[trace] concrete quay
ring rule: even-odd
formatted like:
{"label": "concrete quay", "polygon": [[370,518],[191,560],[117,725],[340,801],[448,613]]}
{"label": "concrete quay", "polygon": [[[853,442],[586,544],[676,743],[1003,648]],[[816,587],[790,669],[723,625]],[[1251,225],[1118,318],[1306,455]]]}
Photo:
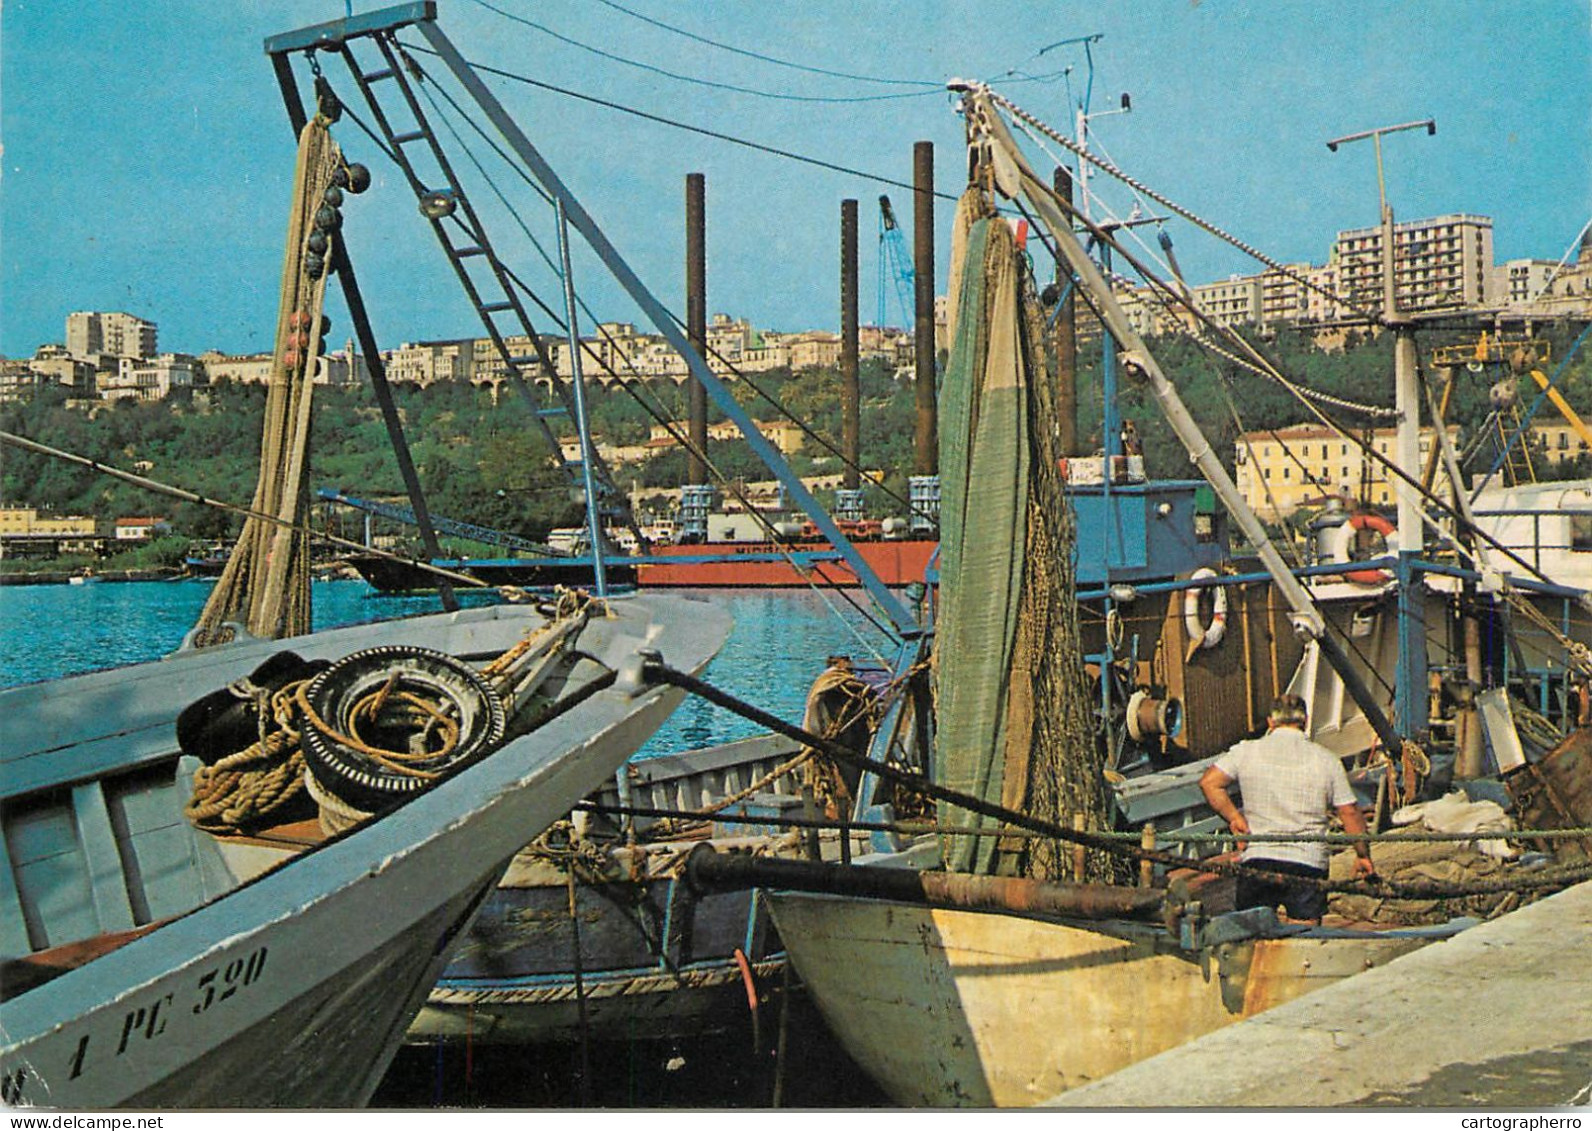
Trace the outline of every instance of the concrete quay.
{"label": "concrete quay", "polygon": [[1542,1108],[1592,1104],[1592,881],[1584,883],[1342,982],[1215,1032],[1047,1101],[1043,1106],[1085,1108],[1200,1108],[1457,1107]]}

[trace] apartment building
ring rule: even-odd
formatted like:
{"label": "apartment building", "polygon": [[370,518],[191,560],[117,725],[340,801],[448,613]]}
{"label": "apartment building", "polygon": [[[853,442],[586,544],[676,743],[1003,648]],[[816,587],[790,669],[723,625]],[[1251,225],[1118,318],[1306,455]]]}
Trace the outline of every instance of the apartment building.
{"label": "apartment building", "polygon": [[1196,304],[1209,317],[1219,324],[1227,326],[1243,326],[1260,322],[1262,314],[1262,280],[1260,276],[1235,276],[1226,280],[1195,286],[1193,291]]}
{"label": "apartment building", "polygon": [[66,318],[66,351],[74,357],[83,358],[103,354],[140,359],[153,358],[157,351],[157,324],[124,312],[71,312]]}
{"label": "apartment building", "polygon": [[470,379],[474,343],[468,339],[405,343],[382,355],[388,381],[410,383],[424,387],[439,381],[461,381]]}
{"label": "apartment building", "polygon": [[165,399],[174,389],[191,388],[197,383],[198,359],[186,354],[163,354],[146,360],[123,356],[115,373],[107,375],[100,381],[100,392],[103,399],[110,402],[126,399],[137,399],[151,401]]}
{"label": "apartment building", "polygon": [[[1264,518],[1286,517],[1303,506],[1319,505],[1328,496],[1348,497],[1378,508],[1396,504],[1395,486],[1382,464],[1336,432],[1322,425],[1302,424],[1278,430],[1246,433],[1235,444],[1235,483],[1249,505]],[[1396,436],[1395,428],[1375,429],[1370,444],[1379,455],[1393,459]],[[1429,426],[1421,428],[1418,446],[1423,467],[1431,451],[1435,433]],[[1458,426],[1448,426],[1450,440],[1457,442]],[[1439,489],[1446,480],[1439,469]],[[1405,469],[1418,476],[1422,468]]]}
{"label": "apartment building", "polygon": [[1311,290],[1304,284],[1313,268],[1309,263],[1282,264],[1283,270],[1268,269],[1259,276],[1260,296],[1260,321],[1269,325],[1298,323],[1309,316]]}
{"label": "apartment building", "polygon": [[1548,290],[1559,266],[1554,261],[1541,259],[1516,259],[1499,265],[1493,270],[1490,281],[1489,300],[1492,305],[1513,306],[1524,306]]}
{"label": "apartment building", "polygon": [[794,372],[815,368],[834,366],[838,364],[841,344],[840,335],[824,331],[812,331],[807,333],[790,335],[785,341],[788,351],[790,368]]}
{"label": "apartment building", "polygon": [[[1489,296],[1488,280],[1493,268],[1493,225],[1490,217],[1456,213],[1394,225],[1395,293],[1400,309],[1409,312],[1485,305]],[[1332,247],[1331,262],[1337,266],[1341,293],[1352,304],[1380,311],[1383,299],[1383,234],[1380,226],[1341,231]]]}

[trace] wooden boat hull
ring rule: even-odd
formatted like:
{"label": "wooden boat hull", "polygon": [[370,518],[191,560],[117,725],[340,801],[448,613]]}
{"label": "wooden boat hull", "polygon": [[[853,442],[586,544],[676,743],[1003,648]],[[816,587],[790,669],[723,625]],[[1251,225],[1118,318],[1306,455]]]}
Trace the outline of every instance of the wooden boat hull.
{"label": "wooden boat hull", "polygon": [[[574,1040],[645,1040],[690,1038],[746,1025],[748,1010],[745,976],[761,981],[777,977],[785,962],[774,932],[752,891],[695,897],[679,879],[577,885],[574,926],[564,883],[528,888],[499,887],[491,896],[410,1029],[410,1043],[465,1039],[486,1043],[540,1044]],[[747,975],[733,956],[738,949],[747,956]],[[579,977],[573,956],[579,946]]]}
{"label": "wooden boat hull", "polygon": [[1078,925],[1011,914],[932,908],[881,901],[774,891],[769,896],[773,917],[804,985],[848,1054],[896,1101],[909,1106],[1028,1106],[1416,949],[1433,937],[1416,932],[1374,934],[1341,932],[1227,943],[1197,954],[1180,951],[1164,929],[1146,924]]}
{"label": "wooden boat hull", "polygon": [[[799,542],[780,545],[761,543],[716,543],[654,547],[650,563],[637,565],[637,584],[643,588],[676,587],[707,588],[800,588],[814,582],[843,587],[857,587],[861,584],[851,569],[826,542]],[[857,541],[852,544],[885,585],[899,587],[922,581],[939,543],[935,540],[915,540]],[[794,555],[801,568],[794,567],[785,553]],[[657,560],[681,557],[680,563]],[[722,560],[690,560],[711,557]]]}
{"label": "wooden boat hull", "polygon": [[632,845],[617,824],[596,815],[587,818],[571,913],[567,857],[538,844],[522,850],[485,904],[408,1032],[411,1044],[461,1040],[490,1043],[543,1044],[582,1039],[624,1041],[688,1038],[743,1029],[748,1022],[747,978],[763,985],[780,975],[786,960],[761,899],[749,891],[698,894],[680,876],[686,852],[703,843],[761,853],[798,852],[795,836],[736,821],[737,814],[776,815],[799,806],[797,776],[772,776],[798,749],[790,740],[767,734],[709,748],[634,760],[623,770],[624,796],[612,781],[591,799],[605,807],[627,804],[660,811],[691,812],[742,795],[712,823],[712,839],[658,839],[658,821],[643,817],[633,823],[639,843]]}
{"label": "wooden boat hull", "polygon": [[[530,621],[522,610],[500,606],[216,650],[0,693],[5,793],[5,956],[25,965],[33,953],[120,930],[132,940],[0,1003],[0,1078],[6,1103],[84,1108],[131,1106],[235,1107],[360,1105],[375,1087],[425,994],[514,852],[605,779],[662,723],[681,697],[673,691],[606,690],[420,795],[398,812],[326,841],[285,865],[238,884],[215,845],[181,820],[172,723],[178,711],[198,695],[246,674],[275,650],[330,658],[379,643],[421,644],[466,657],[496,654],[518,639]],[[617,603],[616,616],[580,642],[602,662],[616,667],[642,647],[666,647],[672,664],[700,669],[723,642],[729,620],[702,603],[655,598]],[[178,874],[194,876],[199,898],[176,899],[172,885]]]}

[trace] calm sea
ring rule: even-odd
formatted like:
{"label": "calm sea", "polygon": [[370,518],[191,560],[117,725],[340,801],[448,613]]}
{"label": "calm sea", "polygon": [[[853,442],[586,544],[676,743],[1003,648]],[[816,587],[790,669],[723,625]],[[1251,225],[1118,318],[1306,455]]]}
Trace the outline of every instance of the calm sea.
{"label": "calm sea", "polygon": [[[110,582],[0,587],[0,688],[157,658],[176,649],[199,615],[213,582],[196,580],[158,582]],[[843,652],[863,659],[882,647],[880,634],[840,598],[803,591],[681,591],[727,606],[736,621],[732,635],[705,675],[711,682],[788,720],[799,724],[808,687],[830,654]],[[361,581],[333,581],[314,584],[314,620],[317,630],[439,610],[435,597],[382,595]],[[642,751],[644,756],[715,744],[759,733],[754,725],[698,699],[688,699]],[[491,603],[491,595],[465,593],[463,603]]]}

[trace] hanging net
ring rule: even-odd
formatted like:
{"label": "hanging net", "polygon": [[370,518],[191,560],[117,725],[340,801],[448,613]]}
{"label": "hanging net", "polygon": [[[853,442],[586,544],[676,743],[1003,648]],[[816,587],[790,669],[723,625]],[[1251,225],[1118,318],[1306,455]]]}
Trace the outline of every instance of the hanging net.
{"label": "hanging net", "polygon": [[[985,193],[970,188],[958,205],[952,246],[950,312],[953,341],[940,392],[941,514],[941,605],[935,639],[935,777],[947,787],[1063,825],[1102,829],[1108,820],[1108,801],[1095,744],[1079,640],[1074,571],[1075,516],[1063,490],[1056,390],[1041,347],[1045,339],[1029,263],[1010,226],[995,214]],[[943,845],[947,870],[1060,878],[1073,874],[1071,845],[1046,840],[948,834]],[[949,825],[997,828],[997,822],[942,803],[938,818]],[[1090,853],[1081,878],[1103,883],[1117,878],[1109,855]]]}
{"label": "hanging net", "polygon": [[249,518],[196,626],[192,642],[199,647],[225,643],[234,637],[233,623],[257,637],[271,639],[304,634],[311,630],[308,518],[308,447],[316,346],[320,336],[326,276],[338,218],[333,178],[344,162],[325,119],[318,115],[301,132],[260,458],[259,477]]}

